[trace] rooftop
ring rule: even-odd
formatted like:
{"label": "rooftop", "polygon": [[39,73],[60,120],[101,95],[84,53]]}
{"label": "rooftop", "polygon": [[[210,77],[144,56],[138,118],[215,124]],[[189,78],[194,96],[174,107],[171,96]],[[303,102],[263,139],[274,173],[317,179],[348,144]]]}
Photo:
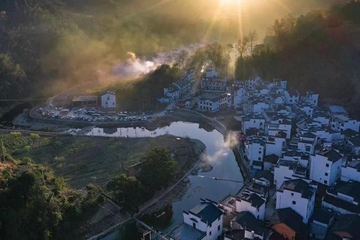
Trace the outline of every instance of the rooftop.
{"label": "rooftop", "polygon": [[350,138],[348,141],[352,143],[352,144],[356,146],[360,146],[360,136],[357,136]]}
{"label": "rooftop", "polygon": [[345,214],[340,216],[338,220],[334,225],[329,231],[329,235],[326,239],[332,240],[335,239],[360,239],[360,227],[359,229],[360,223],[360,218],[358,215],[352,214]]}
{"label": "rooftop", "polygon": [[302,220],[303,218],[296,212],[293,209],[289,208],[284,208],[282,209],[276,209],[274,213],[270,220],[270,224],[273,225],[279,224],[283,223],[289,227],[297,233],[301,231],[303,225]]}
{"label": "rooftop", "polygon": [[262,221],[255,218],[251,213],[247,211],[242,211],[244,212],[240,212],[235,219],[235,222],[239,223],[242,227],[248,230],[253,231],[258,234],[261,235],[267,235],[268,231],[265,226],[265,223]]}
{"label": "rooftop", "polygon": [[337,195],[339,193],[352,197],[356,202],[360,203],[360,190],[359,192],[360,187],[360,183],[358,182],[350,182],[338,181],[335,186],[328,189],[327,192],[331,194]]}
{"label": "rooftop", "polygon": [[241,200],[251,203],[251,206],[257,208],[258,208],[264,204],[265,202],[265,200],[257,195],[258,194],[253,193],[251,194],[244,194],[240,196]]}
{"label": "rooftop", "polygon": [[190,210],[189,212],[195,215],[200,218],[203,222],[208,223],[212,223],[222,215],[224,213],[214,204],[215,203],[202,201],[202,202]]}
{"label": "rooftop", "polygon": [[284,192],[282,191],[286,190],[284,189],[296,192],[301,193],[301,197],[304,198],[309,199],[314,195],[316,191],[314,187],[313,187],[308,183],[301,179],[296,179],[294,180],[290,180],[284,181],[278,191]]}
{"label": "rooftop", "polygon": [[326,210],[322,209],[315,208],[313,213],[312,220],[315,221],[326,224],[329,224],[331,220],[334,216],[334,214]]}
{"label": "rooftop", "polygon": [[200,231],[197,229],[190,226],[186,224],[181,224],[181,225],[172,231],[170,235],[172,238],[180,240],[199,240],[203,239],[206,235],[205,233]]}
{"label": "rooftop", "polygon": [[330,161],[333,162],[337,162],[338,160],[342,160],[343,156],[344,155],[342,155],[335,150],[333,149],[327,150],[329,149],[326,149],[322,151],[317,154],[325,157]]}

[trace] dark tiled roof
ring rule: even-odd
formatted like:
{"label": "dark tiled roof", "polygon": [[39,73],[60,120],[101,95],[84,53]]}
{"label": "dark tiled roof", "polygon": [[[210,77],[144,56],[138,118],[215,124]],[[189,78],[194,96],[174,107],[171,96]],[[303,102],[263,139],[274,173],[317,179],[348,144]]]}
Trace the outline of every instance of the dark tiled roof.
{"label": "dark tiled roof", "polygon": [[327,224],[329,224],[331,220],[334,216],[332,213],[326,210],[322,209],[315,208],[314,211],[312,218],[312,220],[322,223]]}
{"label": "dark tiled roof", "polygon": [[303,224],[302,222],[303,218],[296,212],[293,209],[289,208],[285,208],[281,209],[276,209],[270,220],[270,225],[274,225],[282,223],[286,225],[296,232],[297,234],[301,231]]}
{"label": "dark tiled roof", "polygon": [[229,231],[225,233],[225,237],[232,240],[236,240],[243,239],[244,237],[244,230],[232,230],[230,231]]}
{"label": "dark tiled roof", "polygon": [[356,146],[360,146],[360,136],[357,136],[350,138],[348,141],[352,143],[352,144]]}
{"label": "dark tiled roof", "polygon": [[270,182],[271,184],[273,181],[274,177],[273,173],[272,173],[269,171],[262,170],[257,172],[256,171],[255,178],[260,179],[260,178],[264,178]]}
{"label": "dark tiled roof", "polygon": [[353,197],[356,202],[360,203],[360,190],[359,192],[360,187],[360,183],[358,182],[350,182],[338,181],[334,187],[328,189],[328,192],[333,194],[336,195],[339,193],[349,196]]}
{"label": "dark tiled roof", "polygon": [[189,211],[200,218],[203,222],[208,223],[212,223],[224,213],[216,206],[213,203],[209,202],[203,202],[201,203]]}
{"label": "dark tiled roof", "polygon": [[284,156],[299,157],[301,156],[301,153],[299,151],[295,150],[291,151],[288,151],[284,153]]}
{"label": "dark tiled roof", "polygon": [[297,179],[293,180],[290,180],[284,181],[279,190],[277,190],[283,192],[284,190],[285,189],[296,192],[301,193],[301,197],[304,198],[310,199],[315,193],[315,189],[310,186],[310,184],[301,179]]}
{"label": "dark tiled roof", "polygon": [[279,157],[277,155],[273,154],[265,156],[264,160],[265,162],[269,162],[273,164],[276,164],[278,161]]}
{"label": "dark tiled roof", "polygon": [[349,129],[344,130],[343,133],[345,137],[349,138],[353,137],[357,135],[359,135],[359,133],[353,130],[348,128]]}
{"label": "dark tiled roof", "polygon": [[246,196],[243,196],[241,199],[250,203],[251,203],[252,208],[253,207],[258,208],[264,204],[265,202],[265,200],[258,196],[258,195],[254,193]]}
{"label": "dark tiled roof", "polygon": [[327,157],[328,160],[332,162],[335,162],[339,160],[340,158],[341,160],[343,156],[335,150],[333,149],[329,149],[331,150],[326,150],[319,153],[319,155],[321,155],[325,157]]}
{"label": "dark tiled roof", "polygon": [[359,205],[355,205],[350,203],[346,201],[335,197],[331,195],[327,194],[324,198],[323,201],[334,206],[338,208],[344,209],[350,212],[360,214],[360,207]]}
{"label": "dark tiled roof", "polygon": [[339,239],[344,238],[353,239],[355,240],[360,239],[360,216],[359,216],[355,214],[345,214],[340,216],[338,220],[334,225],[329,231],[329,236],[326,237],[326,239],[331,240]]}
{"label": "dark tiled roof", "polygon": [[316,137],[316,135],[312,133],[308,132],[305,133],[300,136],[303,137],[308,138],[312,138],[315,139]]}
{"label": "dark tiled roof", "polygon": [[248,230],[253,231],[258,234],[261,235],[266,235],[268,234],[268,230],[266,229],[265,224],[264,222],[255,218],[251,213],[247,211],[243,211],[238,214],[235,220],[238,223],[244,228]]}

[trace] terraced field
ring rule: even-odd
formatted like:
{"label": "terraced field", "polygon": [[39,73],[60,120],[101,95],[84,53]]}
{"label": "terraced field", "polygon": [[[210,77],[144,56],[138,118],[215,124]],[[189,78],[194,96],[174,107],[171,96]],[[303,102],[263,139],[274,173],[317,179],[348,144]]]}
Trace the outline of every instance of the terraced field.
{"label": "terraced field", "polygon": [[87,184],[92,183],[103,186],[119,172],[129,172],[129,167],[141,162],[142,156],[149,150],[156,147],[166,147],[171,150],[174,156],[179,162],[179,173],[183,171],[180,167],[188,167],[189,160],[193,161],[193,149],[194,143],[188,139],[169,136],[163,136],[155,138],[108,138],[96,137],[74,136],[59,136],[46,138],[33,135],[25,136],[18,133],[4,134],[1,136],[5,151],[15,158],[25,161],[29,161],[29,158],[35,162],[45,164],[54,169],[55,174],[63,177],[71,187],[78,189],[84,188]]}

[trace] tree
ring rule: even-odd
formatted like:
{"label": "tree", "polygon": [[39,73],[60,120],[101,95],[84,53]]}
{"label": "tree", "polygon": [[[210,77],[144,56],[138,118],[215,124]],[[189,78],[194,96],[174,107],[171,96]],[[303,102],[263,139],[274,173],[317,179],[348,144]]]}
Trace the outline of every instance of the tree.
{"label": "tree", "polygon": [[253,52],[253,47],[258,38],[258,35],[256,30],[251,30],[248,34],[249,41],[250,47],[250,54],[254,53]]}
{"label": "tree", "polygon": [[248,46],[248,45],[250,41],[249,36],[244,36],[238,40],[236,47],[239,53],[241,59],[242,59],[244,54],[246,53]]}
{"label": "tree", "polygon": [[169,181],[173,179],[177,164],[176,160],[172,157],[169,151],[165,148],[155,148],[147,153],[144,159],[144,163],[141,169],[139,176],[140,181],[142,182],[144,186],[148,187],[152,190],[158,190],[162,187],[166,186],[169,182]]}
{"label": "tree", "polygon": [[144,189],[141,183],[134,177],[129,177],[124,174],[119,174],[108,183],[106,187],[108,191],[113,191],[113,195],[120,206],[122,206],[125,210],[130,211],[137,211],[138,206],[143,202],[146,197],[146,194],[144,194]]}

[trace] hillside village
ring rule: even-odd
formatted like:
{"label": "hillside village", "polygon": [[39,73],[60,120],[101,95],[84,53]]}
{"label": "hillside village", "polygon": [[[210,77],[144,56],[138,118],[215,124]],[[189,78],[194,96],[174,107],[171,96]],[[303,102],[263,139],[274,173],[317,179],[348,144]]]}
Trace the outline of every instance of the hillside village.
{"label": "hillside village", "polygon": [[194,91],[194,76],[191,70],[178,82],[164,89],[164,96],[158,100],[163,103],[171,104],[205,113],[215,113],[229,109],[236,109],[236,118],[243,129],[239,135],[238,148],[242,154],[244,164],[248,166],[252,180],[241,189],[238,194],[226,196],[218,203],[204,198],[199,205],[183,213],[184,224],[173,232],[174,239],[216,239],[224,233],[226,240],[249,239],[360,239],[360,192],[360,138],[359,131],[360,121],[351,118],[342,106],[334,105],[327,106],[319,104],[319,94],[309,91],[302,97],[298,91],[287,88],[287,81],[279,80],[268,82],[257,78],[244,81],[236,81],[231,85],[213,69],[207,69],[204,74],[199,85],[200,92]]}

